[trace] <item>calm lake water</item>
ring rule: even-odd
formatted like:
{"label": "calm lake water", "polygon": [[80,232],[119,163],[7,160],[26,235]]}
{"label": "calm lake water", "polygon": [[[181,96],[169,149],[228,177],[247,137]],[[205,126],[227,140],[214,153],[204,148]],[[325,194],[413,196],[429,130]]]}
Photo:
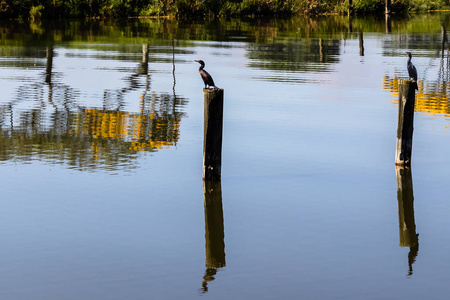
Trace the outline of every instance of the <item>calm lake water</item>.
{"label": "calm lake water", "polygon": [[[450,292],[450,201],[450,149],[449,51],[442,52],[441,20],[450,29],[450,14],[428,14],[396,19],[299,18],[284,20],[225,20],[205,22],[158,20],[23,23],[10,21],[0,24],[0,186],[2,191],[0,217],[0,298],[5,299],[253,299],[444,299]],[[222,176],[221,184],[202,186],[203,124],[203,84],[198,73],[197,59],[203,59],[217,86],[225,89]],[[405,51],[411,51],[419,76],[411,169],[395,170],[394,161],[398,111],[398,78],[407,78]]]}

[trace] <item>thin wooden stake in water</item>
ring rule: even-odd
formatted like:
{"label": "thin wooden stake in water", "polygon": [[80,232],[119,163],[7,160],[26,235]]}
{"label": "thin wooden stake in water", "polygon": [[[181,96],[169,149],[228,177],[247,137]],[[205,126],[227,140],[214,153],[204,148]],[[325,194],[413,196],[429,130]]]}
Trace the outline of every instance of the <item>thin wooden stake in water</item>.
{"label": "thin wooden stake in water", "polygon": [[364,56],[364,46],[363,33],[361,30],[359,33],[359,42],[360,52],[360,56]]}
{"label": "thin wooden stake in water", "polygon": [[395,164],[399,166],[407,166],[411,164],[412,143],[413,133],[414,112],[415,100],[415,92],[416,82],[409,80],[399,80],[399,108],[398,123],[397,136],[395,160]]}
{"label": "thin wooden stake in water", "polygon": [[221,180],[221,167],[222,145],[223,117],[223,99],[224,89],[208,89],[204,88],[204,139],[203,162],[203,180]]}

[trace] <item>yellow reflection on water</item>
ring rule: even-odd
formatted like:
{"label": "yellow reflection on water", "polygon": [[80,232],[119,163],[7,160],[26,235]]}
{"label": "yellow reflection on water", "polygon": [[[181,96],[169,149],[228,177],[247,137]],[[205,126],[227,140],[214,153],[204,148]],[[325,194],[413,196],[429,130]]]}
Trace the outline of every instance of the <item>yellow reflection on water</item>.
{"label": "yellow reflection on water", "polygon": [[[415,104],[415,111],[434,117],[444,117],[446,121],[449,121],[450,113],[450,106],[447,82],[446,80],[429,81],[425,80],[419,80],[418,85],[419,89],[416,93]],[[383,76],[382,88],[389,91],[391,95],[390,101],[394,105],[398,106],[399,83],[400,77],[395,76],[391,78],[388,76]],[[444,127],[445,128],[450,128],[450,123]]]}
{"label": "yellow reflection on water", "polygon": [[114,169],[132,164],[137,152],[142,151],[150,152],[176,145],[180,136],[180,122],[185,113],[181,111],[181,106],[185,104],[185,99],[173,95],[152,93],[141,98],[140,112],[134,113],[125,111],[94,108],[81,108],[71,111],[56,109],[50,114],[43,109],[30,108],[15,110],[4,107],[0,110],[0,116],[2,127],[0,134],[0,161],[15,160],[23,161],[34,160],[49,161],[55,163],[63,162],[80,169],[90,169],[101,168]]}
{"label": "yellow reflection on water", "polygon": [[177,143],[179,138],[179,131],[181,115],[168,118],[162,118],[153,114],[146,115],[136,114],[120,111],[107,111],[95,109],[88,109],[81,113],[84,117],[76,119],[83,119],[81,126],[75,123],[76,129],[75,134],[87,134],[95,139],[113,139],[129,143],[129,149],[136,151],[145,151],[157,149],[167,148]]}

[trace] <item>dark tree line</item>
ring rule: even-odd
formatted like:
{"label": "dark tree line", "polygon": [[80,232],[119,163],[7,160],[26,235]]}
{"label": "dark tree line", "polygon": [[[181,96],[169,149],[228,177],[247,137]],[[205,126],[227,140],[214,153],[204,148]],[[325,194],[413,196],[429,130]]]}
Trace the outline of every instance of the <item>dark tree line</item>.
{"label": "dark tree line", "polygon": [[[101,18],[117,18],[147,16],[171,16],[184,17],[207,16],[227,16],[231,15],[240,16],[257,16],[307,14],[311,15],[327,13],[339,13],[344,14],[349,11],[348,0],[0,0],[0,18],[29,18],[33,19],[48,18],[84,18],[88,17]],[[449,0],[438,0],[434,1],[422,0],[391,0],[391,12],[424,11],[449,8]],[[352,2],[352,13],[361,15],[365,14],[384,13],[385,0],[361,0]]]}

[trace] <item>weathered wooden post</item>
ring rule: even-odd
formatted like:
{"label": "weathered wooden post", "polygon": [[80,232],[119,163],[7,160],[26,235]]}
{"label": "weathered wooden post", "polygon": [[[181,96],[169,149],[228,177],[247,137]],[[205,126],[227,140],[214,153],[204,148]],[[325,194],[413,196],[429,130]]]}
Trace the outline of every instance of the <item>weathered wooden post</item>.
{"label": "weathered wooden post", "polygon": [[319,60],[322,64],[324,61],[323,46],[323,41],[320,37],[319,42]]}
{"label": "weathered wooden post", "polygon": [[409,166],[411,163],[412,143],[413,133],[414,111],[415,103],[415,89],[417,84],[415,81],[399,79],[399,106],[398,123],[396,147],[395,164],[399,166]]}
{"label": "weathered wooden post", "polygon": [[364,56],[364,46],[363,33],[361,30],[359,33],[359,44],[360,52],[360,56]]}
{"label": "weathered wooden post", "polygon": [[142,60],[139,66],[139,71],[137,72],[141,75],[147,75],[148,73],[148,60],[149,56],[148,49],[148,44],[143,44],[142,47]]}
{"label": "weathered wooden post", "polygon": [[223,116],[223,98],[224,90],[219,88],[210,89],[204,88],[204,136],[203,159],[203,180],[221,180],[221,168],[222,146]]}
{"label": "weathered wooden post", "polygon": [[52,45],[46,48],[46,56],[47,60],[46,67],[46,73],[45,82],[50,84],[51,83],[52,71],[53,62],[54,52],[53,45]]}
{"label": "weathered wooden post", "polygon": [[413,272],[412,266],[418,254],[419,246],[418,234],[416,233],[416,229],[414,213],[414,201],[411,169],[407,167],[397,166],[396,169],[397,191],[399,227],[399,245],[402,247],[410,247],[410,251],[408,255],[408,264],[409,268],[408,275],[411,276]]}

